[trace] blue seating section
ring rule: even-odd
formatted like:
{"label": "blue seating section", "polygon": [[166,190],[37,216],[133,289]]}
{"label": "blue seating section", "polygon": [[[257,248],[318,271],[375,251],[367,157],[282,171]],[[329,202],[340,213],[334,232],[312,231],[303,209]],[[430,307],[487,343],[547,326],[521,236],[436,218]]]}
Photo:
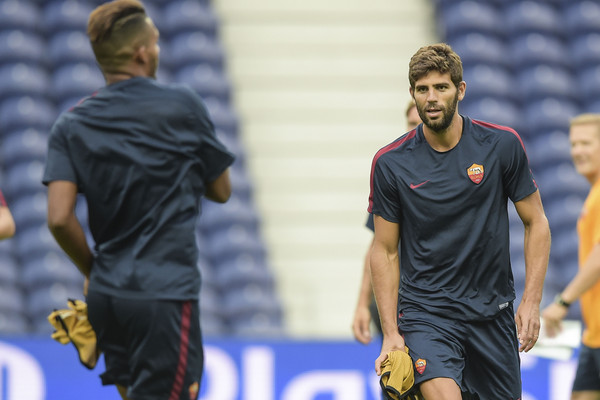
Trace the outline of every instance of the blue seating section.
{"label": "blue seating section", "polygon": [[[530,163],[540,190],[553,235],[553,242],[544,295],[544,303],[549,303],[577,272],[577,246],[576,223],[583,201],[589,190],[589,183],[576,172],[571,162],[568,132],[570,119],[579,113],[600,111],[600,2],[588,0],[436,0],[436,13],[442,38],[462,57],[467,88],[466,98],[460,106],[461,113],[515,128],[527,146]],[[518,299],[520,299],[524,285],[523,234],[522,229],[511,229],[511,255]],[[513,210],[510,223],[512,227],[521,225],[519,218]],[[569,318],[580,318],[579,307],[571,307]]]}
{"label": "blue seating section", "polygon": [[[68,297],[82,298],[83,278],[52,237],[46,226],[47,193],[41,183],[49,129],[59,114],[104,85],[104,80],[96,64],[86,33],[88,15],[102,0],[0,0],[0,184],[17,224],[17,237],[0,243],[0,333],[49,333],[52,329],[45,317],[55,308],[64,308]],[[200,252],[198,267],[202,274],[200,309],[204,335],[278,336],[283,334],[283,312],[260,233],[261,218],[254,205],[252,183],[246,171],[244,152],[238,133],[239,121],[230,101],[232,89],[224,69],[226,56],[218,35],[219,22],[208,1],[190,0],[147,0],[143,3],[161,33],[161,65],[158,72],[158,81],[188,84],[203,97],[214,121],[218,136],[237,157],[230,174],[233,187],[232,199],[224,205],[202,200],[203,214],[199,220],[197,235]],[[85,198],[79,197],[75,211],[92,246],[94,241],[89,232]]]}

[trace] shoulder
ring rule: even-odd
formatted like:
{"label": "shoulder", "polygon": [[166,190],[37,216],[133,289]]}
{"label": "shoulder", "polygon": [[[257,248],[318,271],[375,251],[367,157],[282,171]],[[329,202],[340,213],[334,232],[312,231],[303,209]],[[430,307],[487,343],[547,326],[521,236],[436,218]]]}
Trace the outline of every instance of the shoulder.
{"label": "shoulder", "polygon": [[493,143],[504,144],[507,146],[519,145],[523,150],[525,147],[522,138],[517,132],[517,131],[510,127],[465,117],[465,128],[470,130],[475,138],[484,141],[488,141]]}
{"label": "shoulder", "polygon": [[389,159],[397,157],[401,157],[401,154],[407,149],[415,142],[417,134],[417,128],[416,128],[406,133],[387,145],[381,148],[375,155],[373,161],[374,164],[381,160]]}

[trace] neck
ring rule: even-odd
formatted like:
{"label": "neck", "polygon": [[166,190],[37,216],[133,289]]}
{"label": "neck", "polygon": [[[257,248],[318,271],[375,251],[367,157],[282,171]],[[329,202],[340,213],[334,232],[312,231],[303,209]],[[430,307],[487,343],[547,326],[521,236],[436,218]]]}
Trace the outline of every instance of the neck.
{"label": "neck", "polygon": [[435,131],[423,124],[423,130],[425,138],[430,146],[436,151],[441,152],[449,151],[456,146],[462,137],[463,125],[463,118],[456,112],[450,124],[446,129],[439,131]]}
{"label": "neck", "polygon": [[137,77],[148,77],[148,74],[140,67],[136,65],[128,65],[108,72],[104,70],[104,75],[107,85],[119,82],[125,80]]}

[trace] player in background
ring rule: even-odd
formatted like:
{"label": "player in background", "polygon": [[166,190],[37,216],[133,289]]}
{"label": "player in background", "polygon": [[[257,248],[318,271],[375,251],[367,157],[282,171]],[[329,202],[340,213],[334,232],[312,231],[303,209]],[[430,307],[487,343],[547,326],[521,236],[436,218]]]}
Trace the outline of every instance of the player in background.
{"label": "player in background", "polygon": [[[378,335],[381,335],[381,327],[371,285],[371,275],[369,263],[370,257],[370,251],[373,242],[372,240],[364,258],[363,269],[357,305],[355,311],[352,325],[352,329],[355,339],[361,343],[366,344],[370,343],[372,339],[370,327],[371,320],[375,323]],[[422,122],[417,111],[414,101],[411,99],[408,103],[405,113],[407,125],[406,129],[410,131],[416,128]],[[374,230],[372,214],[369,214],[366,225],[372,232]]]}
{"label": "player in background", "polygon": [[[89,282],[87,293],[88,317],[97,335],[98,345],[104,354],[106,370],[101,376],[103,385],[116,385],[123,399],[195,400],[198,395],[203,366],[203,350],[199,319],[200,274],[197,265],[198,251],[195,232],[203,196],[219,203],[227,202],[231,192],[229,168],[234,158],[217,139],[206,108],[198,95],[186,86],[159,84],[155,79],[159,60],[158,31],[138,0],[116,0],[100,5],[91,13],[88,22],[88,35],[98,64],[106,80],[106,86],[58,118],[50,132],[47,161],[43,181],[48,187],[48,226],[57,241]],[[82,227],[75,214],[77,192],[82,192],[87,201],[89,225],[95,244],[94,253],[88,246]]]}
{"label": "player in background", "polygon": [[6,202],[2,192],[0,190],[0,240],[8,239],[14,236],[16,229],[15,223],[11,212]]}
{"label": "player in background", "polygon": [[566,317],[570,304],[580,299],[583,320],[585,325],[578,360],[578,365],[572,389],[571,400],[600,400],[600,226],[600,114],[582,114],[571,120],[570,127],[571,155],[577,172],[589,181],[591,189],[583,206],[577,225],[579,240],[579,271],[560,294],[556,296],[555,301],[544,309],[542,315],[546,332],[551,337],[556,335],[561,329],[561,321]]}
{"label": "player in background", "polygon": [[[442,43],[421,47],[411,59],[409,66],[410,93],[414,100],[423,123],[414,130],[381,149],[374,157],[371,175],[371,192],[368,211],[374,215],[375,235],[370,261],[372,282],[383,330],[382,350],[375,363],[376,372],[381,375],[381,364],[391,350],[403,350],[406,342],[414,363],[415,381],[426,400],[495,399],[521,399],[520,351],[528,351],[536,344],[540,325],[540,303],[550,247],[550,230],[521,139],[513,129],[472,119],[458,113],[458,104],[465,96],[466,84],[462,79],[462,64],[460,58],[448,45]],[[513,201],[525,228],[526,283],[522,300],[515,314],[513,310],[515,295],[509,255],[508,199]],[[399,277],[399,262],[403,272]]]}

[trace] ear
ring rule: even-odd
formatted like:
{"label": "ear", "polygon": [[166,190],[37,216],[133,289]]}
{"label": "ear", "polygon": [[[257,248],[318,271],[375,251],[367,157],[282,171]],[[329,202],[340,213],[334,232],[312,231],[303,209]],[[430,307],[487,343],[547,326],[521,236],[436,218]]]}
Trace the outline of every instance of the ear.
{"label": "ear", "polygon": [[138,64],[140,64],[144,65],[148,63],[148,58],[146,46],[142,45],[135,50],[133,57],[134,61]]}
{"label": "ear", "polygon": [[414,101],[414,89],[411,85],[411,87],[409,87],[409,93],[410,95],[413,99]]}
{"label": "ear", "polygon": [[465,81],[461,81],[459,84],[458,89],[458,98],[460,102],[464,97],[466,92],[466,83]]}

